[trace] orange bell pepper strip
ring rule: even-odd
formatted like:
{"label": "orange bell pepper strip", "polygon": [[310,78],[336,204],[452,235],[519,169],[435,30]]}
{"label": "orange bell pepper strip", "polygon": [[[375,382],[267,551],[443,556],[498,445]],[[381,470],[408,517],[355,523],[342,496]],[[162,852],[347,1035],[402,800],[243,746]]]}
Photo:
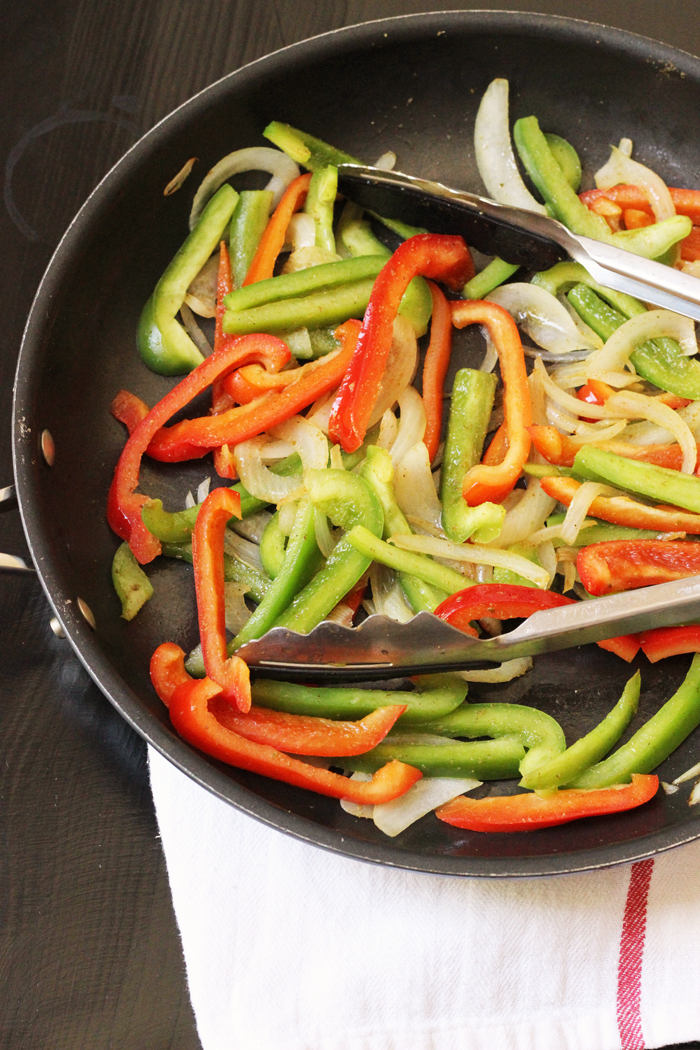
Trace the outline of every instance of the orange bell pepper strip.
{"label": "orange bell pepper strip", "polygon": [[[617,525],[661,532],[681,532],[693,535],[700,534],[700,514],[695,513],[664,505],[648,506],[634,501],[626,497],[599,497],[595,498],[589,507],[589,515]],[[544,477],[539,481],[544,492],[568,507],[581,484],[574,479],[566,477]]]}
{"label": "orange bell pepper strip", "polygon": [[453,322],[457,328],[476,323],[486,327],[498,353],[504,390],[504,410],[508,449],[502,462],[496,465],[478,464],[468,471],[464,480],[463,495],[469,506],[476,506],[486,502],[500,503],[515,485],[529,454],[531,439],[527,428],[532,424],[531,403],[523,351],[517,327],[507,311],[494,303],[464,300],[451,303]]}
{"label": "orange bell pepper strip", "polygon": [[[603,197],[615,202],[624,210],[630,208],[653,214],[651,206],[647,197],[641,188],[627,184],[621,184],[604,190],[600,189],[592,189],[584,192],[579,195],[581,201],[589,207],[595,201]],[[694,225],[700,225],[700,191],[669,187],[670,194],[677,214],[689,216]]]}
{"label": "orange bell pepper strip", "polygon": [[448,302],[441,290],[433,282],[428,281],[432,302],[430,339],[425,357],[422,378],[422,398],[427,420],[423,442],[427,446],[430,463],[434,460],[437,454],[442,424],[443,388],[451,356],[452,342],[452,320]]}
{"label": "orange bell pepper strip", "polygon": [[339,721],[313,716],[296,715],[256,706],[251,707],[247,715],[237,712],[224,700],[217,697],[210,702],[210,709],[222,725],[248,739],[294,755],[345,756],[362,754],[381,742],[400,716],[406,709],[406,705],[394,705],[380,708],[358,721]]}
{"label": "orange bell pepper strip", "polygon": [[700,625],[688,625],[653,629],[642,633],[640,637],[641,647],[650,662],[654,663],[671,656],[700,652]]}
{"label": "orange bell pepper strip", "polygon": [[200,508],[192,534],[192,553],[200,635],[204,665],[207,675],[222,688],[222,699],[246,713],[251,705],[250,675],[247,664],[236,655],[227,658],[227,644],[225,620],[224,567],[224,536],[227,523],[233,517],[241,517],[239,494],[228,488],[217,488],[208,495]]}
{"label": "orange bell pepper strip", "polygon": [[[206,416],[184,421],[167,428],[163,427],[153,437],[148,447],[148,454],[159,461],[177,462],[193,457],[190,450],[196,447],[199,451],[193,455],[204,455],[208,450],[226,444],[234,446],[240,442],[251,438],[288,419],[313,403],[318,397],[337,387],[352,358],[360,326],[359,321],[349,320],[335,330],[341,344],[341,352],[329,361],[325,358],[320,366],[300,380],[279,391],[271,391],[245,405],[237,406],[216,416]],[[267,336],[257,338],[272,339]]]}
{"label": "orange bell pepper strip", "polygon": [[149,408],[139,397],[126,390],[120,390],[112,401],[110,408],[111,413],[117,420],[125,425],[130,435],[148,414]]}
{"label": "orange bell pepper strip", "polygon": [[267,392],[282,390],[292,384],[305,378],[337,357],[341,351],[339,349],[299,367],[275,373],[269,372],[259,365],[244,366],[229,374],[223,381],[223,385],[233,402],[240,405],[245,404]]}
{"label": "orange bell pepper strip", "polygon": [[482,457],[481,463],[490,466],[494,466],[502,463],[507,453],[508,447],[508,437],[506,424],[502,423],[496,431],[488,447]]}
{"label": "orange bell pepper strip", "polygon": [[431,234],[421,234],[405,240],[388,260],[376,278],[364,318],[355,353],[340,385],[340,390],[331,410],[328,436],[348,453],[356,451],[363,442],[387,363],[392,341],[393,325],[401,299],[411,280],[419,275],[443,281],[457,291],[475,270],[469,250],[461,237]]}
{"label": "orange bell pepper strip", "polygon": [[[289,358],[289,352],[284,343],[272,336],[256,334],[241,337],[229,346],[212,354],[183,379],[149,411],[127,440],[116,467],[108,498],[107,515],[110,526],[117,535],[128,542],[137,560],[143,565],[151,561],[161,552],[161,544],[147,529],[141,519],[141,508],[149,497],[134,493],[138,484],[142,457],[167,420],[223,374],[239,364],[256,361],[275,361],[280,368]],[[189,455],[185,454],[182,459],[205,454],[206,450],[190,446]],[[212,448],[225,442],[212,442]]]}
{"label": "orange bell pepper strip", "polygon": [[645,211],[634,208],[628,208],[623,211],[623,219],[626,230],[641,228],[654,224],[655,220],[653,215]]}
{"label": "orange bell pepper strip", "polygon": [[[220,247],[220,260],[217,281],[216,312],[214,350],[219,350],[226,345],[230,345],[235,338],[223,332],[222,321],[225,310],[224,296],[233,290],[233,281],[229,253],[223,241]],[[238,476],[232,448],[228,445],[224,445],[213,450],[213,455],[215,470],[220,477],[236,480]],[[212,400],[211,415],[218,415],[233,407],[233,402],[225,390],[223,379],[217,379],[212,386]]]}
{"label": "orange bell pepper strip", "polygon": [[[680,469],[682,462],[682,451],[677,443],[643,446],[621,441],[613,440],[605,442],[595,442],[596,447],[630,459],[651,463],[671,469]],[[582,446],[567,435],[560,432],[553,426],[533,426],[529,430],[534,446],[548,462],[554,465],[569,467],[573,466],[575,456]],[[698,445],[698,465],[696,472],[700,469],[700,445]]]}
{"label": "orange bell pepper strip", "polygon": [[641,539],[637,540],[615,540],[588,545],[580,550],[577,557],[577,568],[583,584],[587,591],[596,597],[660,583],[691,577],[700,573],[700,544],[690,541],[680,541]]}
{"label": "orange bell pepper strip", "polygon": [[584,818],[628,810],[640,806],[654,797],[658,789],[658,777],[654,775],[633,774],[631,784],[619,785],[596,789],[561,789],[547,798],[541,798],[532,793],[474,799],[462,795],[436,810],[438,819],[457,827],[480,832],[520,832],[542,829]]}
{"label": "orange bell pepper strip", "polygon": [[210,705],[222,692],[221,687],[208,678],[192,680],[184,668],[184,652],[173,643],[165,643],[156,650],[151,661],[151,678],[157,693],[169,708],[172,725],[186,741],[205,753],[227,764],[335,798],[345,798],[360,804],[378,804],[391,801],[404,793],[423,776],[418,769],[398,761],[391,761],[377,771],[369,782],[354,781],[333,772],[310,765],[278,750],[274,747],[247,739],[223,725],[210,709]]}
{"label": "orange bell pepper strip", "polygon": [[243,287],[272,277],[277,258],[284,244],[287,228],[292,215],[302,207],[305,201],[312,175],[308,173],[298,177],[291,182],[266,226],[259,244],[243,283]]}
{"label": "orange bell pepper strip", "polygon": [[696,261],[700,260],[700,226],[694,226],[689,235],[681,243],[681,259],[685,261]]}

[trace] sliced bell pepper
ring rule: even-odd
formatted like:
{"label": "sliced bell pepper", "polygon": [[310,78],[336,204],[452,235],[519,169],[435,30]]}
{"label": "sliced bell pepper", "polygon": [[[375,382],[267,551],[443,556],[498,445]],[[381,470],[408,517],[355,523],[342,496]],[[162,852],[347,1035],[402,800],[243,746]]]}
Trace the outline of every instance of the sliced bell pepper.
{"label": "sliced bell pepper", "polygon": [[[590,515],[613,524],[658,532],[682,532],[695,535],[700,533],[700,515],[680,510],[676,507],[663,505],[649,506],[634,501],[625,497],[599,497],[595,498],[588,509]],[[567,507],[580,487],[580,482],[571,477],[543,477],[540,482],[543,491]]]}
{"label": "sliced bell pepper", "polygon": [[[233,280],[229,255],[225,244],[222,240],[220,247],[220,259],[217,280],[217,293],[216,300],[214,350],[220,350],[232,344],[233,337],[224,335],[222,325],[225,296],[233,289]],[[214,467],[218,475],[236,481],[238,476],[233,450],[228,444],[213,450]],[[223,384],[223,378],[218,378],[212,385],[212,396],[211,415],[218,415],[234,406]]]}
{"label": "sliced bell pepper", "polygon": [[484,299],[489,293],[502,284],[519,269],[518,265],[505,262],[502,258],[495,257],[485,268],[469,280],[465,285],[462,293],[465,299],[479,300]]}
{"label": "sliced bell pepper", "polygon": [[476,800],[465,796],[460,796],[435,811],[438,819],[457,827],[480,832],[521,832],[542,829],[584,818],[628,810],[639,806],[653,798],[658,791],[658,776],[633,775],[630,785],[616,785],[601,789],[586,790],[562,789],[544,799],[529,793]]}
{"label": "sliced bell pepper", "polygon": [[121,617],[128,621],[132,620],[147,601],[152,597],[154,590],[150,581],[139,565],[127,543],[123,542],[115,553],[112,564],[112,580],[114,588],[122,606]]}
{"label": "sliced bell pepper", "polygon": [[504,409],[508,446],[506,456],[500,464],[493,466],[477,464],[468,471],[463,481],[463,496],[471,507],[487,502],[499,504],[513,488],[521,473],[529,452],[531,439],[527,429],[532,423],[530,395],[522,346],[517,326],[506,310],[494,303],[475,301],[459,301],[452,304],[453,323],[459,328],[476,323],[486,327],[498,353],[504,392]]}
{"label": "sliced bell pepper", "polygon": [[149,408],[139,397],[126,390],[120,390],[113,400],[110,406],[110,411],[114,418],[125,425],[130,436],[148,414]]}
{"label": "sliced bell pepper", "polygon": [[[288,348],[273,336],[258,335],[241,338],[233,345],[213,354],[181,381],[151,409],[129,437],[117,463],[108,498],[107,516],[110,526],[122,539],[127,540],[138,561],[143,564],[149,562],[160,553],[160,543],[148,530],[141,519],[141,509],[148,500],[147,496],[134,493],[138,484],[142,456],[167,420],[224,373],[239,364],[256,361],[272,361],[280,368],[289,358]],[[214,441],[210,447],[220,446],[224,441]]]}
{"label": "sliced bell pepper", "polygon": [[478,584],[450,596],[435,609],[435,615],[463,631],[475,635],[476,633],[470,626],[471,621],[489,617],[500,619],[525,618],[537,611],[568,605],[575,604],[575,600],[549,590],[541,590],[526,586],[502,584]]}
{"label": "sliced bell pepper", "polygon": [[[258,603],[262,601],[271,586],[271,582],[265,574],[224,552],[224,579],[226,583],[233,582],[243,584],[245,589],[244,593]],[[193,563],[191,543],[181,544],[173,544],[165,542],[163,546],[163,555],[185,561],[191,564]],[[200,674],[195,676],[200,677],[204,675],[204,666],[202,661]]]}
{"label": "sliced bell pepper", "polygon": [[425,355],[422,379],[422,397],[427,419],[424,439],[431,463],[437,454],[442,424],[443,388],[450,360],[452,345],[452,320],[448,302],[439,287],[432,282],[428,282],[432,300],[432,314],[429,344]]}
{"label": "sliced bell pepper", "polygon": [[404,242],[387,262],[375,280],[354,356],[344,377],[330,416],[329,435],[333,441],[340,444],[346,452],[353,452],[362,444],[384,372],[392,342],[393,326],[401,299],[411,280],[418,275],[443,281],[457,291],[473,272],[473,263],[469,251],[461,237],[421,234]]}
{"label": "sliced bell pepper", "polygon": [[323,357],[311,361],[299,367],[275,373],[269,372],[259,365],[244,366],[229,374],[223,381],[224,388],[236,404],[245,404],[271,390],[281,390],[300,380],[304,380],[321,366],[330,362],[341,351],[338,349]]}
{"label": "sliced bell pepper", "polygon": [[604,481],[619,488],[693,512],[700,512],[700,481],[698,477],[652,464],[626,458],[590,445],[584,445],[575,456],[573,469],[577,475],[589,480]]}
{"label": "sliced bell pepper", "polygon": [[[679,471],[682,463],[682,451],[677,443],[653,445],[637,445],[627,442],[613,440],[604,442],[596,442],[596,447],[613,453],[626,459],[634,459]],[[544,425],[533,425],[529,430],[533,443],[538,451],[548,462],[559,466],[572,467],[577,453],[582,448],[581,444],[572,440],[569,436],[558,431],[557,427]],[[698,449],[698,465],[696,472],[700,469],[700,443]]]}
{"label": "sliced bell pepper", "polygon": [[193,681],[185,671],[183,650],[171,643],[165,643],[156,650],[151,661],[151,678],[157,693],[168,707],[174,728],[185,740],[202,751],[230,765],[336,798],[346,798],[359,804],[382,804],[400,796],[422,777],[420,771],[400,762],[393,761],[380,768],[369,782],[352,781],[340,775],[293,758],[271,746],[248,740],[224,726],[209,709],[209,703],[221,694],[221,687],[207,678]]}
{"label": "sliced bell pepper", "polygon": [[248,272],[269,219],[274,193],[268,190],[242,190],[231,219],[229,235],[229,246],[228,253],[235,287],[241,287]]}
{"label": "sliced bell pepper", "polygon": [[657,540],[645,540],[627,541],[621,540],[604,543],[591,544],[582,548],[577,555],[577,568],[583,584],[588,592],[597,597],[693,576],[700,573],[700,543],[685,541]]}
{"label": "sliced bell pepper", "polygon": [[[584,192],[579,195],[581,201],[588,207],[603,196],[620,205],[624,209],[631,208],[653,214],[648,198],[642,189],[636,186],[627,184],[620,184],[607,189],[592,189]],[[694,225],[700,224],[700,191],[668,187],[677,214],[685,215],[691,218]]]}
{"label": "sliced bell pepper", "polygon": [[595,788],[628,781],[633,774],[650,772],[663,762],[687,737],[700,723],[700,655],[695,655],[684,681],[676,692],[630,739],[607,758],[591,767],[572,782],[570,787]]}
{"label": "sliced bell pepper", "polygon": [[481,459],[482,463],[490,466],[502,463],[507,452],[508,446],[507,431],[506,424],[502,423],[495,432],[493,437]]}
{"label": "sliced bell pepper", "polygon": [[272,277],[276,260],[284,244],[286,232],[291,216],[303,206],[311,179],[311,175],[306,174],[298,177],[291,182],[265,228],[243,282],[244,286]]}
{"label": "sliced bell pepper", "polygon": [[329,165],[312,173],[312,177],[304,207],[304,211],[312,217],[316,230],[315,245],[333,253],[337,252],[333,230],[334,204],[337,196],[338,176],[337,166]]}
{"label": "sliced bell pepper", "polygon": [[653,629],[642,633],[640,639],[642,650],[651,663],[655,663],[670,656],[700,652],[700,627],[696,624],[678,626]]}
{"label": "sliced bell pepper", "polygon": [[428,555],[401,550],[374,535],[362,525],[356,525],[347,534],[347,540],[355,549],[370,560],[383,564],[403,575],[411,575],[448,593],[462,590],[465,585],[465,576],[453,569],[436,562]]}
{"label": "sliced bell pepper", "polygon": [[[326,359],[311,373],[280,391],[272,391],[246,405],[236,407],[217,416],[204,416],[159,429],[152,437],[148,446],[148,454],[153,458],[168,462],[177,462],[192,457],[191,448],[199,449],[194,455],[204,455],[210,449],[226,444],[233,445],[253,437],[290,418],[338,385],[352,358],[360,327],[358,321],[348,321],[335,330],[342,346],[341,352],[330,360]],[[269,339],[276,345],[285,346],[273,337],[259,335],[248,339]],[[290,352],[284,347],[287,361]]]}
{"label": "sliced bell pepper", "polygon": [[373,772],[390,760],[405,762],[418,769],[427,777],[473,777],[481,781],[517,778],[520,764],[525,756],[525,749],[517,734],[490,740],[440,742],[436,744],[403,743],[399,737],[382,742],[372,750],[356,756],[349,756],[338,759],[338,765],[345,769],[364,772]]}
{"label": "sliced bell pepper", "polygon": [[192,535],[192,551],[200,636],[205,669],[209,677],[221,687],[223,699],[246,713],[251,707],[250,678],[247,664],[236,656],[227,657],[224,582],[224,534],[229,519],[234,516],[240,517],[240,496],[228,488],[217,488],[207,496],[202,505]]}
{"label": "sliced bell pepper", "polygon": [[597,642],[599,648],[611,652],[629,663],[635,658],[640,648],[640,635],[636,634],[620,636]]}
{"label": "sliced bell pepper", "polygon": [[237,713],[225,700],[217,696],[210,703],[210,710],[224,727],[256,743],[265,744],[295,755],[335,756],[360,754],[378,745],[405,710],[405,705],[384,706],[355,722],[342,721],[282,712],[263,707],[252,706],[246,714]]}

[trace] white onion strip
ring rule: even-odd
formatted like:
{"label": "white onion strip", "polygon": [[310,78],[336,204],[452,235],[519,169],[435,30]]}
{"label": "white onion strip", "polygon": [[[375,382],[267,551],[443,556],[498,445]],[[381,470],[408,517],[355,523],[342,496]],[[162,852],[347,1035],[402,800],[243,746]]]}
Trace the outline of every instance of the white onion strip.
{"label": "white onion strip", "polygon": [[523,541],[534,531],[542,528],[547,517],[552,513],[557,501],[545,493],[541,486],[539,478],[533,477],[529,479],[526,493],[516,506],[511,510],[507,512],[500,534],[489,546],[504,548]]}
{"label": "white onion strip", "polygon": [[521,177],[515,159],[510,138],[508,103],[509,85],[507,80],[499,78],[492,81],[483,96],[476,117],[474,133],[475,156],[479,172],[489,195],[496,201],[545,215],[545,207],[535,199],[527,189]]}
{"label": "white onion strip", "polygon": [[678,341],[684,354],[688,356],[697,353],[698,347],[693,320],[667,310],[655,309],[635,316],[624,322],[609,338],[603,348],[590,355],[585,363],[587,378],[600,377],[604,371],[621,372],[628,364],[629,358],[635,349],[653,338],[670,337]]}
{"label": "white onion strip", "polygon": [[224,583],[225,617],[225,624],[228,631],[235,635],[239,632],[251,616],[251,611],[247,606],[244,599],[246,585],[235,581]]}
{"label": "white onion strip", "polygon": [[471,778],[453,778],[425,777],[412,786],[405,794],[390,802],[374,805],[373,818],[375,825],[389,837],[394,837],[430,812],[454,798],[480,786],[482,782]]}
{"label": "white onion strip", "polygon": [[[272,473],[263,463],[264,450],[270,439],[267,435],[262,435],[237,444],[234,453],[234,458],[239,475],[244,486],[255,497],[270,503],[278,503],[295,495],[301,487],[302,475],[283,477]],[[269,434],[272,438],[281,439],[293,446],[301,457],[303,470],[326,467],[328,460],[328,442],[321,430],[303,417],[296,416],[270,429]]]}
{"label": "white onion strip", "polygon": [[[624,439],[631,443],[639,445],[661,444],[668,443],[672,440],[673,436],[667,429],[646,421],[642,423],[633,424],[627,428]],[[700,401],[696,401],[676,411],[678,415],[687,425],[696,438],[700,437]]]}
{"label": "white onion strip", "polygon": [[368,430],[380,421],[385,411],[393,407],[402,391],[411,383],[417,367],[418,351],[416,334],[414,328],[402,315],[398,315],[393,324],[393,337],[386,367],[368,425]]}
{"label": "white onion strip", "polygon": [[375,608],[377,614],[384,615],[401,623],[408,622],[414,615],[413,611],[406,602],[402,589],[394,572],[382,564],[373,562],[370,571],[370,579],[372,590],[372,596]]}
{"label": "white onion strip", "polygon": [[673,217],[676,211],[669,189],[657,173],[639,162],[635,161],[618,147],[612,146],[610,159],[596,172],[594,177],[597,188],[605,190],[620,184],[638,185],[648,199],[657,222]]}
{"label": "white onion strip", "polygon": [[413,447],[423,440],[427,423],[427,416],[422,397],[413,386],[409,385],[399,394],[398,403],[400,411],[397,434],[390,448],[391,459],[396,467]]}
{"label": "white onion strip", "polygon": [[207,174],[200,185],[195,196],[191,210],[189,224],[191,230],[196,225],[206,204],[223,183],[236,174],[247,171],[263,171],[273,175],[266,188],[274,193],[272,208],[276,207],[287,186],[300,174],[299,166],[283,152],[269,147],[249,147],[229,154],[220,160]]}
{"label": "white onion strip", "polygon": [[533,661],[531,657],[523,657],[504,662],[499,667],[477,670],[456,672],[461,678],[468,682],[489,683],[493,684],[507,682],[523,675],[533,667]]}
{"label": "white onion strip", "polygon": [[610,417],[636,418],[641,417],[654,422],[668,430],[680,446],[683,454],[681,472],[692,475],[697,463],[697,447],[695,439],[688,425],[676,411],[655,398],[629,391],[620,391],[610,397],[604,405]]}
{"label": "white onion strip", "polygon": [[405,514],[410,514],[441,530],[442,516],[442,508],[435,489],[427,447],[421,439],[403,457],[395,470],[394,483],[394,491],[399,506]]}
{"label": "white onion strip", "polygon": [[576,492],[567,509],[565,518],[561,525],[560,536],[565,544],[572,546],[576,543],[578,535],[593,501],[600,495],[610,495],[609,486],[596,482],[584,481]]}
{"label": "white onion strip", "polygon": [[509,569],[530,580],[537,586],[543,588],[549,583],[549,575],[546,570],[516,553],[494,549],[478,544],[458,544],[451,541],[429,536],[406,535],[396,534],[388,540],[398,548],[461,562],[503,567]]}
{"label": "white onion strip", "polygon": [[539,346],[545,350],[559,354],[585,349],[595,350],[597,344],[586,337],[578,330],[568,313],[556,297],[545,289],[535,285],[522,282],[516,282],[499,287],[484,298],[488,301],[501,305]]}

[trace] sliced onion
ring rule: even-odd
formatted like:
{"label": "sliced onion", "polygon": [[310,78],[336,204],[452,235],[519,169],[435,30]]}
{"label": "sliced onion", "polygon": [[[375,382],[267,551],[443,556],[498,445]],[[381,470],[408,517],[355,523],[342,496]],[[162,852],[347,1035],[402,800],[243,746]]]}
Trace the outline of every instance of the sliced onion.
{"label": "sliced onion", "polygon": [[197,489],[196,499],[198,503],[202,503],[207,497],[210,490],[211,478],[207,476],[200,484]]}
{"label": "sliced onion", "polygon": [[389,171],[394,169],[397,159],[396,154],[392,151],[385,151],[375,162],[374,167],[383,170]]}
{"label": "sliced onion", "polygon": [[481,330],[486,342],[486,352],[479,369],[481,371],[489,373],[493,371],[498,363],[498,354],[495,343],[492,340],[486,329],[482,326]]}
{"label": "sliced onion", "polygon": [[541,486],[539,478],[531,477],[528,482],[526,493],[516,506],[511,510],[507,512],[500,534],[489,546],[504,548],[523,541],[533,532],[542,528],[546,519],[552,512],[557,501],[545,493]]}
{"label": "sliced onion", "polygon": [[375,425],[382,417],[385,411],[393,406],[398,399],[399,395],[412,381],[417,365],[417,341],[414,328],[402,315],[398,315],[393,324],[393,337],[386,368],[368,425],[368,429]]}
{"label": "sliced onion", "polygon": [[698,804],[700,801],[700,780],[694,786],[690,794],[688,801],[688,805],[691,806]]}
{"label": "sliced onion", "polygon": [[247,565],[260,571],[264,571],[260,557],[259,549],[258,545],[247,540],[227,528],[224,534],[224,549],[226,553]]}
{"label": "sliced onion", "polygon": [[509,569],[530,580],[538,587],[546,587],[549,580],[549,575],[546,570],[516,553],[490,548],[480,544],[460,544],[430,536],[405,535],[396,534],[388,540],[399,548],[459,562],[497,566]]}
{"label": "sliced onion", "polygon": [[329,462],[330,467],[334,469],[344,470],[345,468],[342,456],[342,451],[340,446],[336,444],[331,447]]}
{"label": "sliced onion", "polygon": [[384,615],[401,623],[407,622],[414,616],[413,611],[407,603],[395,573],[382,564],[373,563],[370,570],[370,577],[374,607],[377,614]]}
{"label": "sliced onion", "polygon": [[190,337],[204,357],[209,356],[212,352],[212,348],[206,337],[200,328],[195,319],[194,315],[187,302],[183,302],[180,312],[184,327]]}
{"label": "sliced onion", "polygon": [[377,447],[389,450],[395,441],[398,431],[398,421],[394,413],[391,409],[387,409],[384,413],[381,418],[379,433],[377,440]]}
{"label": "sliced onion", "polygon": [[205,206],[220,186],[235,174],[248,171],[262,171],[270,173],[273,177],[268,183],[266,188],[274,192],[272,207],[276,207],[287,186],[300,174],[297,164],[281,151],[266,147],[249,147],[234,152],[224,157],[208,172],[197,191],[192,206],[189,223],[191,230],[196,225]]}
{"label": "sliced onion", "polygon": [[595,349],[596,345],[580,333],[566,310],[555,296],[539,286],[522,282],[516,282],[499,287],[485,297],[486,300],[502,306],[539,346],[548,351],[560,354],[583,349]]}
{"label": "sliced onion", "polygon": [[480,786],[482,782],[474,779],[444,778],[435,778],[425,777],[412,786],[405,794],[388,803],[374,805],[373,819],[376,826],[389,837],[394,837],[430,812],[454,798]]}
{"label": "sliced onion", "polygon": [[608,426],[599,425],[583,423],[579,423],[574,434],[571,437],[571,441],[581,446],[588,443],[607,441],[614,439],[625,429],[627,425],[625,420],[621,420]]}
{"label": "sliced onion", "polygon": [[294,499],[289,499],[280,503],[278,513],[278,524],[280,531],[284,536],[289,537],[293,529],[298,508],[298,501]]}
{"label": "sliced onion", "polygon": [[557,561],[555,549],[551,539],[545,539],[537,545],[537,552],[538,558],[541,564],[549,574],[549,582],[548,586],[550,586],[556,574],[557,565]]}
{"label": "sliced onion", "polygon": [[193,301],[200,304],[200,309],[192,305],[192,309],[201,316],[211,318],[215,316],[216,300],[216,287],[220,255],[218,251],[212,254],[188,287],[185,302]]}
{"label": "sliced onion", "polygon": [[312,352],[312,347],[309,332],[306,327],[301,327],[285,334],[283,340],[286,344],[294,357],[303,359],[311,356]]}
{"label": "sliced onion", "polygon": [[688,780],[700,775],[700,763],[697,763],[685,772],[674,779],[673,784],[678,785]]}
{"label": "sliced onion", "polygon": [[685,260],[680,263],[680,268],[684,273],[688,273],[693,276],[700,278],[700,260],[687,261]]}
{"label": "sliced onion", "polygon": [[400,415],[397,434],[390,448],[391,457],[395,466],[401,462],[410,449],[423,440],[427,423],[427,414],[421,397],[414,387],[409,385],[399,394],[398,401]]}
{"label": "sliced onion", "polygon": [[469,682],[494,683],[501,683],[510,681],[523,675],[532,668],[533,662],[531,657],[521,657],[502,663],[499,667],[479,670],[456,672],[460,677]]}
{"label": "sliced onion", "polygon": [[479,172],[489,195],[499,203],[520,207],[541,214],[546,214],[545,207],[535,199],[527,189],[521,177],[515,159],[510,138],[508,104],[509,85],[507,80],[499,78],[492,81],[483,96],[476,117],[474,135],[475,155]]}
{"label": "sliced onion", "polygon": [[659,337],[670,337],[678,341],[684,354],[689,355],[697,353],[698,347],[693,320],[663,309],[655,309],[635,316],[624,322],[609,338],[602,349],[590,355],[586,363],[586,378],[598,377],[605,371],[621,372],[628,364],[630,356],[636,348],[650,340]]}
{"label": "sliced onion", "polygon": [[330,528],[327,515],[323,514],[317,507],[314,511],[314,525],[316,541],[322,555],[326,558],[328,558],[336,546],[337,541]]}
{"label": "sliced onion", "polygon": [[312,215],[302,211],[293,214],[287,227],[284,248],[289,249],[295,252],[301,249],[314,246],[316,241],[316,225]]}
{"label": "sliced onion", "polygon": [[[631,443],[640,445],[659,444],[668,443],[673,440],[673,436],[668,430],[648,422],[631,424],[625,432],[625,439]],[[687,424],[696,438],[700,436],[700,401],[696,401],[677,411],[678,416]]]}
{"label": "sliced onion", "polygon": [[609,416],[629,418],[645,418],[667,429],[673,436],[680,446],[683,454],[681,472],[692,475],[697,464],[697,447],[695,439],[688,425],[676,411],[655,398],[629,391],[620,391],[609,397],[605,404]]}
{"label": "sliced onion", "polygon": [[612,146],[610,158],[605,165],[596,172],[594,177],[597,188],[605,190],[620,184],[628,184],[637,186],[643,191],[651,206],[657,222],[673,217],[676,211],[669,189],[659,175],[644,165],[634,160],[617,147]]}
{"label": "sliced onion", "polygon": [[575,544],[582,525],[594,500],[602,494],[608,494],[608,486],[597,482],[585,481],[576,492],[567,509],[566,515],[559,534],[566,545],[571,545]]}
{"label": "sliced onion", "polygon": [[282,269],[282,273],[286,274],[300,271],[320,265],[341,260],[341,256],[323,247],[314,244],[294,251],[289,255]]}
{"label": "sliced onion", "polygon": [[251,616],[251,611],[245,603],[244,596],[246,588],[245,584],[235,581],[224,583],[225,611],[225,622],[227,630],[236,636]]}
{"label": "sliced onion", "polygon": [[434,485],[428,450],[422,439],[404,455],[395,471],[394,490],[397,501],[404,514],[410,514],[427,522],[437,528],[441,528],[442,510]]}
{"label": "sliced onion", "polygon": [[630,138],[624,137],[619,140],[618,148],[626,157],[631,157],[633,149],[633,142]]}
{"label": "sliced onion", "polygon": [[187,160],[179,172],[167,184],[163,192],[163,196],[170,196],[179,190],[188,177],[194,164],[198,158],[192,157]]}
{"label": "sliced onion", "polygon": [[[264,449],[269,440],[268,436],[262,435],[238,444],[233,453],[239,475],[244,486],[255,497],[269,503],[279,503],[295,494],[301,486],[302,476],[281,477],[272,473],[263,463]],[[328,460],[328,444],[325,435],[310,421],[300,416],[295,416],[269,430],[271,437],[286,441],[299,453],[304,471],[313,468],[324,468]]]}
{"label": "sliced onion", "polygon": [[331,410],[338,393],[338,388],[321,397],[315,402],[306,418],[317,427],[326,435],[328,435],[329,419]]}
{"label": "sliced onion", "polygon": [[[374,805],[359,804],[346,799],[341,799],[340,804],[342,809],[354,816],[372,819],[373,814]],[[349,779],[354,781],[363,782],[369,782],[372,778],[371,774],[360,772],[355,772]]]}
{"label": "sliced onion", "polygon": [[293,445],[281,439],[279,440],[272,440],[267,443],[263,449],[262,458],[265,463],[274,463],[286,458],[293,454],[295,450]]}

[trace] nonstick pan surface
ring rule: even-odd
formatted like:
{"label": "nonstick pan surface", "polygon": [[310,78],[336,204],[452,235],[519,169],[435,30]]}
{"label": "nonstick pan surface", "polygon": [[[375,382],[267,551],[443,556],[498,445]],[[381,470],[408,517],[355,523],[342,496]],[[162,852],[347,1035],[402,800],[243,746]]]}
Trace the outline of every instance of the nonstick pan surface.
{"label": "nonstick pan surface", "polygon": [[[197,156],[199,176],[230,150],[265,142],[260,132],[272,118],[299,126],[368,161],[393,148],[402,170],[483,193],[471,145],[475,113],[484,88],[496,75],[510,79],[512,118],[536,113],[543,127],[570,139],[584,158],[584,187],[622,135],[633,138],[636,156],[673,185],[695,186],[700,165],[700,60],[662,45],[612,29],[557,17],[491,12],[450,12],[384,20],[333,32],[275,53],[224,78],[175,111],[135,145],[97,187],[66,232],[40,286],[27,325],[17,373],[14,414],[15,471],[21,510],[30,548],[47,594],[84,666],[118,710],[145,739],[204,787],[256,818],[314,844],[361,859],[429,872],[500,877],[571,872],[637,859],[700,836],[700,812],[687,806],[688,785],[635,811],[530,834],[482,835],[460,831],[428,817],[390,841],[369,822],[350,817],[332,800],[224,766],[196,752],[175,735],[147,677],[150,654],[165,639],[189,648],[196,640],[196,619],[190,571],[180,563],[159,558],[149,569],[156,595],[130,624],[123,622],[110,580],[111,559],[118,543],[105,521],[106,494],[125,434],[108,412],[112,397],[123,386],[153,404],[174,382],[149,373],[139,360],[133,340],[138,316],[155,283],[184,238],[196,174],[171,198],[162,190],[188,157]],[[589,730],[613,705],[632,670],[595,646],[538,658],[533,672],[504,686],[473,686],[471,697],[532,704],[553,713],[572,740]],[[214,469],[207,459],[175,468],[149,463],[142,472],[141,490],[161,497],[170,509],[183,506],[185,494]],[[688,669],[687,656],[652,666],[642,657],[642,700],[633,730],[671,695]],[[658,770],[669,781],[698,760],[700,729]],[[55,441],[55,464],[50,468],[40,453],[40,437],[47,428]],[[80,613],[79,597],[93,610],[94,632]],[[468,360],[468,343],[457,349]]]}

